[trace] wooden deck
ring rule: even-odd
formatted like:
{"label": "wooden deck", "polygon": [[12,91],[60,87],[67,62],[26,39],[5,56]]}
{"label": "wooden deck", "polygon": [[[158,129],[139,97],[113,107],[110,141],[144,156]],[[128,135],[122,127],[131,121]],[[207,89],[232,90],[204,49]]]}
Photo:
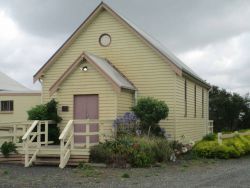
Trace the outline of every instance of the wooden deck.
{"label": "wooden deck", "polygon": [[[17,163],[24,164],[25,168],[34,165],[55,165],[63,168],[68,165],[77,165],[81,162],[88,162],[89,158],[89,150],[91,146],[98,144],[98,141],[94,143],[90,141],[90,137],[94,135],[98,135],[100,136],[101,132],[91,132],[90,127],[97,124],[102,125],[106,123],[110,123],[112,121],[103,120],[105,121],[85,119],[87,120],[70,120],[65,127],[62,132],[59,138],[60,142],[60,145],[51,145],[51,143],[48,139],[48,128],[50,120],[44,120],[42,121],[38,120],[26,122],[4,123],[0,123],[0,140],[3,144],[3,141],[10,141],[16,144],[17,148],[18,154],[11,154],[8,158],[4,158],[0,152],[0,162],[5,163]],[[86,131],[82,132],[74,132],[74,124],[84,124],[86,127]],[[86,142],[79,144],[80,143],[75,143],[74,139],[76,135],[80,135],[86,138]]]}

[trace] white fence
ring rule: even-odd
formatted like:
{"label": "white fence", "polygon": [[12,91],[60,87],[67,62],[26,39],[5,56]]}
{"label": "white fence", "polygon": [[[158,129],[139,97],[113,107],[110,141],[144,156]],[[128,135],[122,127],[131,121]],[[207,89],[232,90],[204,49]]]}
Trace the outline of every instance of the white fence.
{"label": "white fence", "polygon": [[232,138],[236,136],[245,136],[250,135],[250,131],[244,132],[240,132],[236,131],[233,133],[228,133],[222,134],[224,133],[218,133],[218,143],[221,145],[223,141],[223,139]]}

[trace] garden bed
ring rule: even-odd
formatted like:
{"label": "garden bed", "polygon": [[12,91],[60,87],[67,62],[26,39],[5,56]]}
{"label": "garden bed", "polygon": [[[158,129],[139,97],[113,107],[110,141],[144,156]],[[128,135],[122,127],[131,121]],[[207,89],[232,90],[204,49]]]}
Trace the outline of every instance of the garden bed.
{"label": "garden bed", "polygon": [[223,159],[234,158],[238,158],[242,156],[250,154],[250,136],[236,136],[232,138],[223,139],[223,143],[219,144],[216,137],[208,139],[204,139],[196,144],[192,152],[199,157],[208,158],[218,158]]}

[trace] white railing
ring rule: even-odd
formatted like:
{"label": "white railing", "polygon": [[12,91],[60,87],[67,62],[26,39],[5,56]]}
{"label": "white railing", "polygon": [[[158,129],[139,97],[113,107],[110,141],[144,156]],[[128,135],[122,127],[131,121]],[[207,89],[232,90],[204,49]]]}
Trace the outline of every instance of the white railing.
{"label": "white railing", "polygon": [[[23,146],[21,142],[23,141],[21,139],[22,137],[30,126],[32,122],[30,121],[26,121],[28,122],[7,122],[5,123],[1,122],[0,125],[0,138],[2,142],[6,141],[10,141],[17,145],[18,147]],[[2,144],[1,142],[0,145]]]}
{"label": "white railing", "polygon": [[213,120],[209,120],[208,123],[208,130],[207,134],[213,134],[214,131],[213,130],[214,127],[213,124],[214,121]]}
{"label": "white railing", "polygon": [[[64,168],[67,164],[71,154],[71,150],[76,148],[76,146],[81,146],[85,148],[83,149],[88,149],[92,146],[97,144],[100,142],[94,143],[90,143],[90,137],[95,135],[99,135],[99,137],[100,137],[103,131],[102,130],[104,126],[104,124],[112,124],[114,120],[107,120],[89,119],[86,119],[82,120],[69,120],[69,121],[64,129],[61,134],[59,138],[61,146],[60,147],[60,163],[59,168]],[[74,129],[74,124],[85,125],[86,129],[84,132],[75,132]],[[77,144],[79,143],[74,143],[74,137],[76,136],[84,136],[86,139],[85,143]],[[90,126],[98,124],[99,128],[99,132],[91,132],[90,130]]]}
{"label": "white railing", "polygon": [[73,132],[74,134],[73,122],[75,121],[71,120],[67,123],[67,124],[63,131],[62,132],[59,138],[60,142],[60,163],[59,167],[62,168],[64,168],[66,165],[70,157],[71,148],[72,150],[74,146]]}
{"label": "white railing", "polygon": [[245,136],[250,135],[250,131],[242,132],[241,132],[236,131],[232,133],[228,133],[222,134],[224,133],[218,133],[218,144],[219,144],[221,145],[223,141],[223,139],[232,138],[236,136]]}
{"label": "white railing", "polygon": [[[36,159],[37,154],[39,151],[42,145],[48,146],[49,143],[48,138],[48,127],[49,121],[43,121],[35,120],[29,128],[22,138],[23,142],[24,149],[25,155],[25,167],[28,167],[32,165],[32,164]],[[44,141],[42,141],[42,135],[44,135]],[[42,126],[44,126],[44,130],[42,130]],[[31,159],[30,157],[31,154]],[[33,150],[33,154],[32,152]]]}

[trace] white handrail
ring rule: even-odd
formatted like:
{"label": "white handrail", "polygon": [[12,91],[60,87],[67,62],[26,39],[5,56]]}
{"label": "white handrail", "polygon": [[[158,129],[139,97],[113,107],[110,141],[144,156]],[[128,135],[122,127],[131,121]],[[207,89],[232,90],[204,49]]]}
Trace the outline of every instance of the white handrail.
{"label": "white handrail", "polygon": [[73,120],[69,120],[67,124],[61,134],[59,138],[60,142],[60,162],[59,166],[60,168],[64,168],[66,165],[70,157],[71,151],[71,150],[74,146],[74,142],[73,133],[74,132],[73,125],[74,121]]}
{"label": "white handrail", "polygon": [[59,140],[66,139],[64,138],[68,135],[67,134],[69,131],[73,123],[73,120],[69,120],[69,121],[65,127],[59,138]]}
{"label": "white handrail", "polygon": [[[48,139],[48,122],[50,121],[43,121],[35,120],[27,131],[22,138],[23,142],[24,149],[25,153],[25,167],[29,167],[36,159],[36,157],[40,149],[42,144],[43,144],[46,146],[47,146],[49,142]],[[30,146],[35,146],[35,153],[34,151],[30,160]],[[43,143],[41,140],[41,135],[45,135],[44,138],[45,139]],[[41,127],[43,124],[45,126],[44,130],[45,130],[43,133]],[[36,145],[32,144],[35,138],[36,138],[36,142],[35,140]],[[34,131],[36,127],[36,132],[34,132]]]}
{"label": "white handrail", "polygon": [[[67,124],[63,130],[59,138],[60,140],[60,163],[59,168],[64,168],[67,164],[71,154],[72,149],[75,149],[75,146],[82,146],[87,150],[89,150],[91,146],[92,146],[99,143],[100,142],[92,143],[90,141],[90,137],[95,135],[102,136],[99,134],[103,132],[102,131],[104,124],[112,124],[114,120],[109,120],[89,119],[78,119],[76,120],[69,120]],[[74,125],[76,124],[85,125],[86,129],[85,132],[74,132]],[[74,143],[74,136],[85,136],[86,138],[86,142],[84,143]],[[99,131],[94,132],[90,131],[90,127],[94,124],[98,124],[99,126]]]}
{"label": "white handrail", "polygon": [[35,120],[32,124],[31,126],[27,131],[22,138],[22,140],[26,140],[31,133],[37,125],[39,122],[39,120]]}

